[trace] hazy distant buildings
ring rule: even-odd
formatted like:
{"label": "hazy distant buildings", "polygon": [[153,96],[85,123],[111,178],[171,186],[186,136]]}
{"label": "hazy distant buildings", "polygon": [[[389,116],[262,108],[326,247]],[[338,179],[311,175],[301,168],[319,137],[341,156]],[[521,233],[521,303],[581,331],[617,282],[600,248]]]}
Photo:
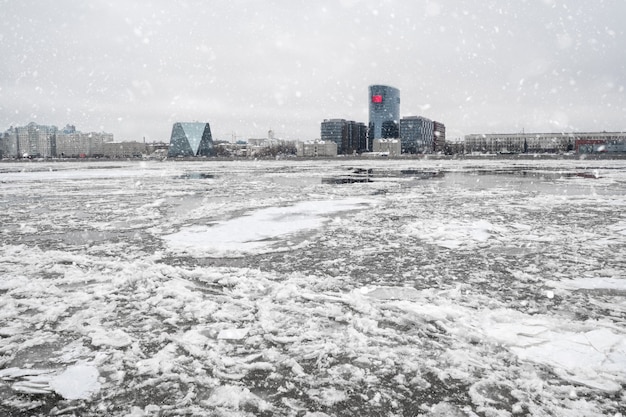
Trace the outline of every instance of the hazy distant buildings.
{"label": "hazy distant buildings", "polygon": [[102,149],[102,156],[109,158],[139,158],[148,153],[148,148],[146,144],[142,142],[132,141],[125,141],[121,142],[108,142],[103,144]]}
{"label": "hazy distant buildings", "polygon": [[337,146],[337,153],[342,154],[352,154],[365,150],[367,145],[367,128],[365,124],[360,122],[351,121],[343,119],[325,119],[321,124],[321,141],[326,142],[334,142]]}
{"label": "hazy distant buildings", "polygon": [[40,125],[32,122],[27,125],[22,127],[12,127],[7,130],[3,136],[3,155],[10,158],[35,157],[52,157],[56,155],[56,138],[57,128],[54,126]]}
{"label": "hazy distant buildings", "polygon": [[8,141],[8,134],[7,132],[3,132],[1,133],[0,134],[0,159],[4,158],[6,154],[6,149],[5,149],[7,141]]}
{"label": "hazy distant buildings", "polygon": [[104,148],[106,143],[113,142],[114,138],[113,134],[102,132],[92,132],[86,133],[78,131],[74,126],[68,125],[62,130],[56,133],[56,156],[73,158],[78,157],[100,157],[105,155]]}
{"label": "hazy distant buildings", "polygon": [[502,153],[506,154],[513,153],[552,153],[563,152],[574,149],[575,138],[572,134],[558,133],[530,133],[528,134],[521,133],[517,134],[472,134],[464,136],[465,148],[465,153]]}
{"label": "hazy distant buildings", "polygon": [[526,133],[504,134],[472,134],[464,136],[465,153],[498,153],[502,154],[517,153],[561,153],[571,151],[575,151],[579,153],[612,152],[626,152],[626,133],[620,132],[584,132],[568,133],[560,132],[558,133]]}
{"label": "hazy distant buildings", "polygon": [[626,152],[626,133],[620,132],[602,132],[600,133],[578,134],[574,144],[576,153],[622,153]]}
{"label": "hazy distant buildings", "polygon": [[90,157],[102,154],[102,147],[104,143],[113,141],[113,134],[101,132],[84,133],[76,130],[75,126],[68,125],[61,131],[55,126],[42,125],[32,122],[23,127],[11,127],[0,136],[0,151],[2,157],[13,158],[33,157],[38,158],[63,157]]}
{"label": "hazy distant buildings", "polygon": [[338,148],[336,143],[332,141],[315,140],[315,141],[300,142],[296,143],[297,157],[333,157],[337,156],[338,152]]}
{"label": "hazy distant buildings", "polygon": [[209,123],[195,122],[180,122],[173,125],[170,141],[170,146],[168,152],[168,156],[173,157],[182,156],[186,157],[195,156],[210,156],[213,151],[213,142]]}
{"label": "hazy distant buildings", "polygon": [[0,158],[14,158],[18,155],[17,147],[17,143],[13,135],[13,128],[12,128],[0,134]]}
{"label": "hazy distant buildings", "polygon": [[398,127],[400,116],[400,91],[396,88],[383,85],[371,85],[369,88],[369,117],[368,150],[372,150],[373,140],[383,138],[398,138]]}

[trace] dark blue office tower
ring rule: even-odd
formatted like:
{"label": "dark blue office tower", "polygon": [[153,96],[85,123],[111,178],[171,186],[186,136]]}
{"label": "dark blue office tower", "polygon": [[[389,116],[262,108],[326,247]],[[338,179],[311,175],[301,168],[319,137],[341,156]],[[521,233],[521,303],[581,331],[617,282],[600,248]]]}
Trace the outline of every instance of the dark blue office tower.
{"label": "dark blue office tower", "polygon": [[400,92],[397,88],[383,85],[371,85],[369,88],[369,121],[368,144],[368,149],[372,150],[373,140],[383,138],[395,138],[399,137]]}

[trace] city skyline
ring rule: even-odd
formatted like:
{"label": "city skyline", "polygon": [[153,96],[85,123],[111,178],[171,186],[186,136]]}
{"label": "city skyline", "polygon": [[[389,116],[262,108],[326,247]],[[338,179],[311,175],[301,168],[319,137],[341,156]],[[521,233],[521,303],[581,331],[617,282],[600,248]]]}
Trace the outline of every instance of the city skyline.
{"label": "city skyline", "polygon": [[86,131],[112,132],[118,140],[166,141],[174,121],[210,121],[216,139],[244,139],[264,136],[271,128],[280,138],[308,140],[319,137],[319,122],[332,117],[367,121],[369,84],[392,85],[402,91],[402,116],[417,115],[445,121],[449,140],[476,132],[626,131],[626,52],[623,48],[626,38],[620,19],[626,12],[626,3],[614,0],[596,2],[545,0],[499,3],[470,0],[453,6],[433,1],[416,2],[349,0],[316,3],[276,1],[261,5],[240,1],[209,6],[196,0],[178,4],[158,0],[130,6],[121,1],[84,3],[64,0],[49,5],[32,2],[2,2],[3,25],[0,29],[0,52],[4,60],[0,70],[0,124],[5,127],[35,123],[63,126],[67,123],[79,125]]}

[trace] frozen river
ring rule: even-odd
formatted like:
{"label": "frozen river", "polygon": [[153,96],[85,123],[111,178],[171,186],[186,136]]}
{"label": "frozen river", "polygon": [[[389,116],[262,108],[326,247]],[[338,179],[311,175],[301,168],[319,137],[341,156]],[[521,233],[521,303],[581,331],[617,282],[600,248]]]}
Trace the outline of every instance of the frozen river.
{"label": "frozen river", "polygon": [[626,416],[626,161],[568,160],[440,160],[315,161],[0,163],[0,416],[67,415],[94,416],[490,416]]}

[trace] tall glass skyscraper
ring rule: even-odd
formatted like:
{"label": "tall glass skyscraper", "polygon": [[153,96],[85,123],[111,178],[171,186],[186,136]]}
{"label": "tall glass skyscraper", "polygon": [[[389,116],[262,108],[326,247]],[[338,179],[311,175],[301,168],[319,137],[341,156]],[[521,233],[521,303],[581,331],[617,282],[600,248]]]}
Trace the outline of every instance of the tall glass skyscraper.
{"label": "tall glass skyscraper", "polygon": [[395,138],[399,137],[400,92],[397,88],[383,85],[371,85],[369,88],[369,122],[368,149],[372,151],[372,144],[374,139],[387,138]]}

